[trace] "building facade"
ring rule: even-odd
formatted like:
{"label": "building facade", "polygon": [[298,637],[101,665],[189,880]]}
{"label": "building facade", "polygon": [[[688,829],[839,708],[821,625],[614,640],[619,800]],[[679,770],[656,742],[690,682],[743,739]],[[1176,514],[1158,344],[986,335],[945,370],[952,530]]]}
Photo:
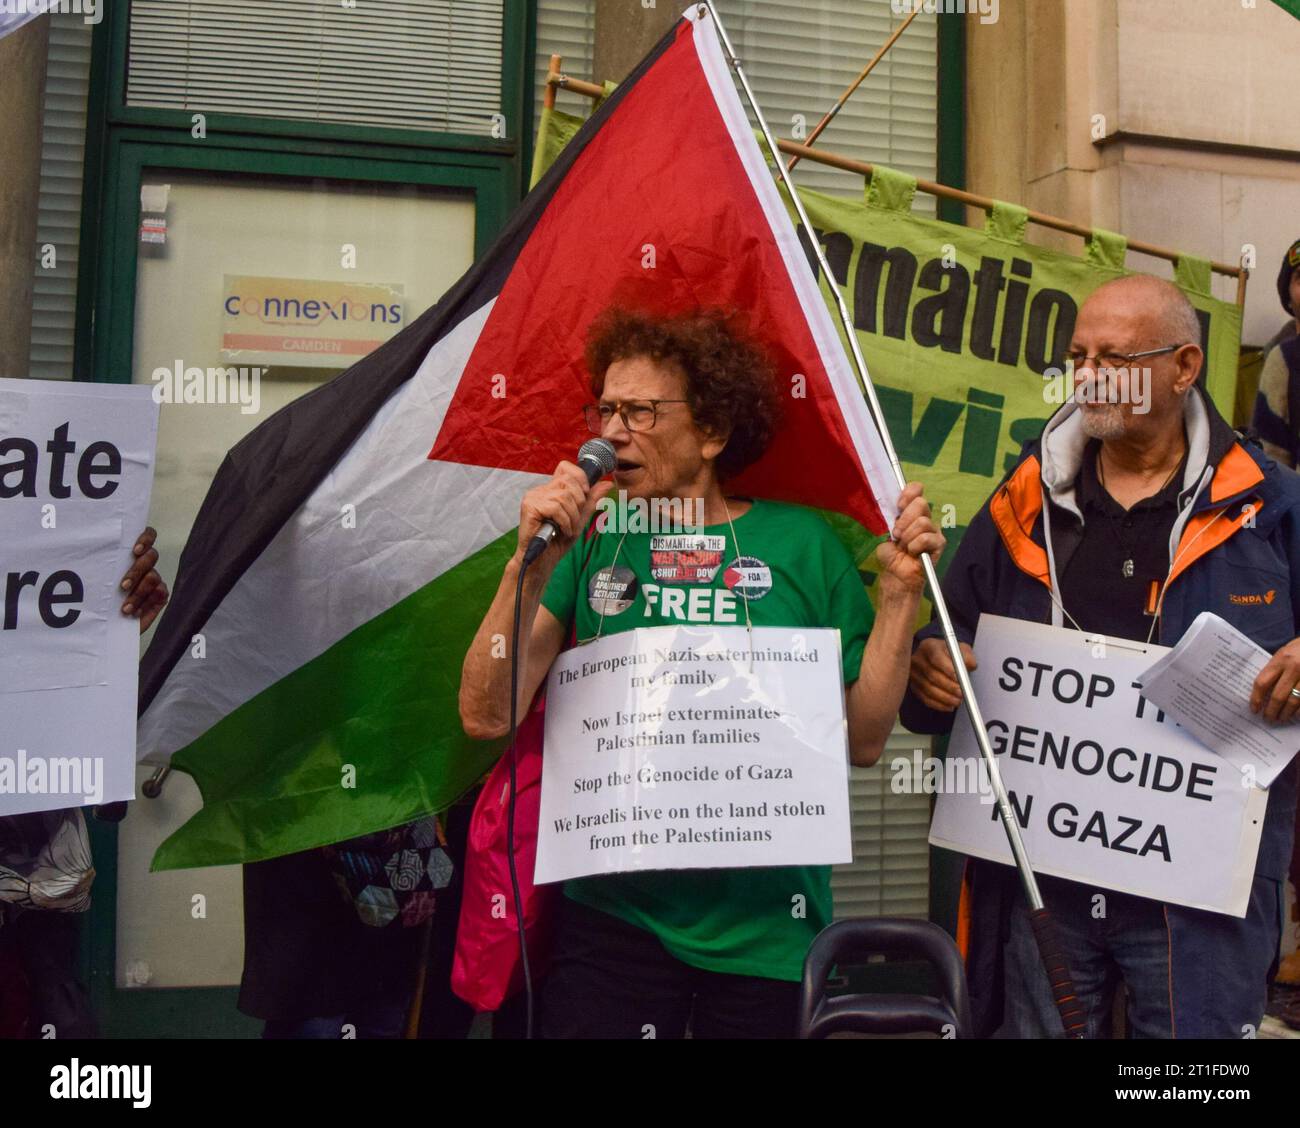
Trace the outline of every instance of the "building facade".
{"label": "building facade", "polygon": [[[230,364],[260,371],[258,403],[163,404],[152,514],[169,582],[205,490],[226,451],[270,412],[328,379],[428,308],[491,243],[524,193],[549,56],[561,54],[566,74],[597,81],[621,79],[676,18],[677,6],[651,0],[252,0],[236,5],[193,0],[111,0],[96,12],[56,11],[0,39],[0,85],[10,111],[0,126],[0,376],[153,383],[159,371]],[[1227,262],[1255,252],[1260,271],[1247,296],[1245,341],[1262,344],[1282,320],[1271,285],[1277,257],[1300,230],[1300,137],[1289,93],[1300,23],[1261,0],[1003,0],[999,3],[928,3],[818,143],[838,153]],[[188,776],[173,775],[157,799],[138,798],[124,823],[95,828],[97,883],[84,946],[85,967],[106,1034],[155,1036],[252,1032],[233,1005],[243,957],[240,873],[233,868],[150,874],[152,852],[201,802]],[[717,0],[772,126],[784,137],[804,136],[912,9],[904,0]],[[852,771],[855,861],[834,876],[840,915],[954,916],[955,859],[928,848],[929,796],[890,794],[888,759],[929,744],[898,730],[881,767]],[[239,320],[259,303],[310,303],[328,285],[364,312],[335,335],[270,339]],[[796,179],[819,190],[856,196],[860,178],[804,161]],[[961,209],[922,195],[915,206],[961,222]],[[1067,237],[1035,227],[1029,238],[1078,250]],[[561,108],[585,114],[584,100],[561,92]],[[1130,266],[1168,273],[1134,255]]]}

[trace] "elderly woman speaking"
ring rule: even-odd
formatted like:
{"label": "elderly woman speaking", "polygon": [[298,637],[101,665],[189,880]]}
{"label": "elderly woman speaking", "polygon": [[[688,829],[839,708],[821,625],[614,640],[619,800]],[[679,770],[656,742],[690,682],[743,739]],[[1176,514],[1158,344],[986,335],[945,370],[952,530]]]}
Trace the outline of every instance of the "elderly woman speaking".
{"label": "elderly woman speaking", "polygon": [[[522,717],[574,628],[578,639],[677,622],[737,623],[735,584],[753,626],[838,628],[841,635],[849,748],[854,765],[873,765],[884,748],[906,687],[911,637],[924,584],[921,556],[938,556],[944,545],[918,483],[909,484],[898,499],[899,519],[879,549],[879,606],[874,612],[852,560],[821,515],[800,506],[728,495],[724,483],[760,457],[778,425],[779,396],[770,360],[720,311],[660,319],[615,309],[598,318],[589,335],[586,360],[596,401],[586,409],[589,428],[612,444],[618,458],[612,481],[589,487],[585,472],[567,461],[522,499],[518,546],[463,665],[459,710],[468,736],[497,739],[510,729],[510,663],[492,657],[492,636],[511,637],[518,572],[528,543],[548,519],[560,533],[525,577],[521,606],[519,713]],[[567,881],[540,1010],[544,1037],[682,1037],[689,1026],[694,1037],[787,1037],[794,1033],[799,979],[808,945],[832,917],[829,866],[634,871]],[[703,504],[700,553],[653,558],[652,532],[608,531],[582,538],[601,499],[614,488],[628,501]],[[711,589],[710,597],[685,599],[673,586]]]}

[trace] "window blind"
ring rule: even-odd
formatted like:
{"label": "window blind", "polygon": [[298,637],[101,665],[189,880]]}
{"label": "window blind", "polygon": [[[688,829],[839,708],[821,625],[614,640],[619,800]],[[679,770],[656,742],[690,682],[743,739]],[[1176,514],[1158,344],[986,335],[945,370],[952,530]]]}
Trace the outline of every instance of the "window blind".
{"label": "window blind", "polygon": [[132,0],[126,100],[129,105],[446,132],[490,135],[501,100],[503,0],[358,0],[354,7],[337,0]]}
{"label": "window blind", "polygon": [[[718,8],[770,126],[778,137],[796,139],[796,115],[802,115],[805,137],[905,17],[893,13],[889,0],[719,0]],[[934,179],[937,166],[937,24],[934,16],[921,15],[915,19],[815,143],[844,156],[892,167],[919,177]],[[535,130],[550,53],[560,53],[566,73],[600,83],[610,76],[592,74],[595,0],[538,0]],[[796,181],[802,186],[842,196],[860,197],[863,182],[852,174],[805,161],[798,166]],[[934,213],[934,198],[918,192],[913,208],[924,215]],[[570,97],[560,104],[570,112],[587,113]]]}
{"label": "window blind", "polygon": [[932,738],[916,736],[898,727],[890,737],[880,761],[870,769],[850,768],[850,794],[854,862],[831,869],[835,919],[883,916],[929,918],[929,854],[928,835],[932,796],[918,793],[895,794],[891,788],[890,762],[896,757],[911,759],[914,749],[920,749],[923,757],[931,754]]}
{"label": "window blind", "polygon": [[[762,110],[777,137],[797,140],[795,118],[802,114],[804,132],[809,134],[839,95],[853,81],[905,17],[893,13],[889,0],[721,0],[720,12]],[[936,176],[937,100],[937,18],[920,15],[909,26],[818,139],[815,145],[861,161],[881,164],[931,180]],[[861,196],[862,178],[804,160],[796,169],[796,184],[837,195]],[[914,206],[918,212],[933,212],[934,198],[918,192]]]}

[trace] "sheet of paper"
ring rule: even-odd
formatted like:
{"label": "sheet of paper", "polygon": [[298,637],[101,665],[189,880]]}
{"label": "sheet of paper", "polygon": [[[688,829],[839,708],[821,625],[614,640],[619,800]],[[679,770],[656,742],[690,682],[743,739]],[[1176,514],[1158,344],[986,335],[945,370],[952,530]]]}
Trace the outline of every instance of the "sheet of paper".
{"label": "sheet of paper", "polygon": [[1232,763],[1261,787],[1267,788],[1300,748],[1300,724],[1273,725],[1249,710],[1251,687],[1271,656],[1230,624],[1211,612],[1202,612],[1174,648],[1138,678],[1143,695],[1208,748]]}

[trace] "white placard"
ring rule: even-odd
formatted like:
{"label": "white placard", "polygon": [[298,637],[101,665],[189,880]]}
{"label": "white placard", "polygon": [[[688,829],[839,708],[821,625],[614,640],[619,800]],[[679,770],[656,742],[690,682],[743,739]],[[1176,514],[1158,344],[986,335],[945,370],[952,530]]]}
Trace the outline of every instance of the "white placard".
{"label": "white placard", "polygon": [[119,583],[133,560],[131,548],[147,520],[159,412],[148,387],[0,379],[0,718],[0,816],[134,798],[139,621],[122,615]]}
{"label": "white placard", "polygon": [[[1014,806],[1034,871],[1173,903],[1240,916],[1245,916],[1268,793],[1244,781],[1241,771],[1203,746],[1143,698],[1134,683],[1167,649],[985,614],[981,616],[974,647],[979,667],[971,676],[1004,782]],[[1009,864],[1012,856],[994,806],[970,790],[940,794],[929,838],[932,844]],[[954,725],[948,760],[977,758],[979,753],[964,709]],[[977,773],[945,770],[948,779],[971,779]]]}
{"label": "white placard", "polygon": [[745,627],[673,626],[628,630],[562,653],[552,667],[547,690],[540,825],[535,880],[540,884],[588,875],[634,870],[837,864],[851,861],[847,744],[840,639],[838,630],[756,627],[751,640]]}

